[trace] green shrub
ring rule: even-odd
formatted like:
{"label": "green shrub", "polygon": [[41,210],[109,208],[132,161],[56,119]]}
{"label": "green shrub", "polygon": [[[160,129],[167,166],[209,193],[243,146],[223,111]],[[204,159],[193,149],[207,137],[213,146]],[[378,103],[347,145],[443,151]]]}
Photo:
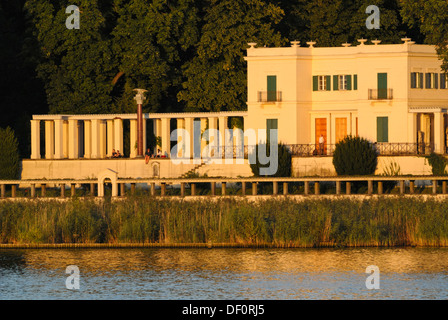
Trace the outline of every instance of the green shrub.
{"label": "green shrub", "polygon": [[338,175],[373,175],[377,167],[377,152],[373,144],[366,139],[358,137],[347,136],[346,138],[337,143],[335,149],[333,157],[333,164]]}
{"label": "green shrub", "polygon": [[[291,163],[292,159],[291,154],[287,146],[279,142],[277,151],[278,157],[278,167],[276,173],[270,176],[277,177],[291,177],[291,168],[292,164]],[[258,148],[262,145],[266,145],[266,156],[270,157],[270,143],[265,143],[256,146],[253,151],[256,156],[256,162],[250,164],[254,176],[262,176],[260,173],[260,168],[268,168],[270,165],[270,163],[266,164],[261,164],[259,161],[258,152]]]}
{"label": "green shrub", "polygon": [[446,166],[448,164],[448,160],[442,155],[434,153],[429,154],[431,155],[425,157],[432,169],[433,176],[434,175],[440,176],[444,175],[447,175]]}
{"label": "green shrub", "polygon": [[20,166],[19,167],[20,158],[19,160],[18,142],[13,130],[9,126],[5,129],[0,128],[0,179],[5,180],[13,180],[19,178],[19,172]]}

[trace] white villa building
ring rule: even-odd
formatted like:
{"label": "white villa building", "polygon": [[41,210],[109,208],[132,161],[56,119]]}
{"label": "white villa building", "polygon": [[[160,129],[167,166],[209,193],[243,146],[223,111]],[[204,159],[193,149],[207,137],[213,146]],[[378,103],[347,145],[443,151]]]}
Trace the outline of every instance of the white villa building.
{"label": "white villa building", "polygon": [[[421,155],[432,151],[445,154],[447,147],[448,76],[444,74],[434,46],[416,44],[406,37],[401,44],[381,44],[380,40],[368,41],[360,38],[357,44],[344,44],[340,47],[315,47],[315,42],[307,42],[307,46],[300,46],[300,42],[294,40],[289,47],[273,48],[259,47],[250,42],[246,57],[248,77],[247,111],[235,112],[154,114],[143,114],[143,132],[151,121],[155,136],[161,139],[161,151],[169,155],[171,148],[170,137],[173,127],[183,128],[193,136],[195,120],[199,120],[201,133],[206,128],[219,130],[222,142],[210,141],[213,146],[226,146],[232,143],[224,137],[224,130],[228,129],[229,119],[234,117],[243,118],[244,130],[277,129],[279,141],[290,146],[294,157],[293,164],[294,175],[333,174],[330,156],[336,143],[348,135],[358,135],[377,143],[381,158],[388,159],[393,155],[402,167],[402,173],[424,174],[431,172]],[[34,115],[31,121],[31,159],[23,161],[22,179],[92,178],[106,169],[114,170],[121,178],[178,177],[190,171],[211,176],[252,176],[248,161],[218,164],[189,163],[178,164],[162,159],[151,159],[149,164],[137,156],[135,147],[137,139],[137,114],[103,114],[99,115]],[[112,149],[123,151],[124,121],[129,121],[130,152],[124,159],[111,159]],[[318,147],[318,139],[322,135],[325,141],[323,156],[316,157],[313,153]],[[189,150],[195,150],[193,138],[189,142]],[[207,145],[203,141],[200,145],[201,150]],[[251,144],[246,136],[244,145]],[[41,131],[45,137],[41,142]],[[180,134],[177,141],[183,141]]]}

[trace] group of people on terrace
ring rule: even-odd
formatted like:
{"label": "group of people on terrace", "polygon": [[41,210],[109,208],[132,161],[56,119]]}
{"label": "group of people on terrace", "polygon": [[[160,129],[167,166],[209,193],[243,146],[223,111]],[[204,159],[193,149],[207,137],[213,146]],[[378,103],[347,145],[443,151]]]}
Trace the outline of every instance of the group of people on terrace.
{"label": "group of people on terrace", "polygon": [[145,154],[145,160],[146,164],[148,163],[150,158],[168,158],[168,157],[167,153],[163,154],[161,150],[159,148],[157,152],[158,153],[153,153],[153,155],[148,147],[147,150]]}
{"label": "group of people on terrace", "polygon": [[116,152],[114,148],[112,151],[112,158],[121,158],[123,157],[123,153],[122,155],[118,149]]}

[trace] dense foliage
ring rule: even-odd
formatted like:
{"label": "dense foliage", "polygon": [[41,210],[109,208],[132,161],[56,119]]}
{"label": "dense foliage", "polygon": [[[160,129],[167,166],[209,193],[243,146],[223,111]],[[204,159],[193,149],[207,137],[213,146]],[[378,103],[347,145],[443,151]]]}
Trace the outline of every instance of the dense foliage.
{"label": "dense foliage", "polygon": [[[345,42],[356,43],[357,38],[380,39],[384,43],[401,43],[401,38],[407,36],[419,43],[425,42],[435,44],[444,63],[444,68],[448,68],[448,55],[446,50],[448,9],[446,0],[374,0],[336,1],[308,0],[117,0],[16,0],[0,2],[0,40],[4,45],[0,46],[0,105],[3,112],[0,121],[0,127],[11,126],[17,134],[21,156],[29,155],[29,121],[32,114],[59,113],[88,113],[135,112],[132,89],[140,87],[150,90],[144,107],[146,112],[242,110],[246,108],[246,65],[244,59],[248,42],[257,42],[259,46],[271,46],[288,45],[290,40],[316,41],[318,46],[339,46]],[[68,15],[65,11],[68,5],[77,5],[80,9],[80,29],[67,29],[65,25]],[[367,29],[365,23],[368,16],[365,11],[368,5],[377,5],[380,10],[380,29]]]}
{"label": "dense foliage", "polygon": [[448,174],[446,170],[446,167],[448,163],[448,159],[446,158],[442,155],[434,153],[432,153],[428,156],[426,156],[426,159],[431,167],[433,175],[439,176],[446,175]]}
{"label": "dense foliage", "polygon": [[292,164],[291,157],[291,153],[287,146],[283,144],[279,143],[277,149],[271,157],[271,147],[269,143],[265,143],[256,146],[252,151],[254,154],[253,158],[256,160],[252,162],[251,161],[250,166],[254,176],[265,176],[260,171],[261,168],[268,168],[272,166],[272,162],[266,163],[261,163],[259,155],[259,150],[260,146],[262,146],[261,150],[262,154],[265,153],[267,158],[269,158],[273,162],[277,161],[277,169],[274,174],[270,174],[267,176],[276,177],[291,177],[291,168]]}
{"label": "dense foliage", "polygon": [[19,161],[19,157],[18,142],[13,130],[9,126],[5,129],[0,128],[0,180],[13,180],[19,178],[19,172],[20,168]]}
{"label": "dense foliage", "polygon": [[333,164],[338,175],[370,175],[374,174],[377,167],[378,157],[377,151],[372,143],[365,138],[348,136],[336,144],[333,159]]}
{"label": "dense foliage", "polygon": [[159,244],[163,245],[216,243],[242,246],[305,247],[338,246],[448,246],[448,202],[430,198],[426,200],[413,198],[369,198],[364,200],[348,199],[308,199],[297,201],[283,198],[257,201],[228,199],[204,201],[188,201],[188,207],[183,201],[159,200],[149,197],[130,197],[116,202],[91,200],[51,201],[0,201],[0,243],[18,244],[57,243]]}

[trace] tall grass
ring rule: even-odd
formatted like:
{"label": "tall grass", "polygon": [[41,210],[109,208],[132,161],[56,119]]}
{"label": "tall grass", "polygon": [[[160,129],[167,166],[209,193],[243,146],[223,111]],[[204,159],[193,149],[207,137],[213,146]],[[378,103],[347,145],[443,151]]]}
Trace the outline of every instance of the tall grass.
{"label": "tall grass", "polygon": [[25,244],[58,243],[125,243],[144,244],[148,243],[169,244],[225,243],[231,245],[289,247],[351,246],[448,246],[448,202],[431,199],[426,200],[415,198],[368,198],[364,200],[311,198],[303,201],[297,201],[283,198],[254,202],[233,199],[190,201],[148,198],[135,196],[119,201],[74,200],[62,201],[0,201],[0,243]]}

